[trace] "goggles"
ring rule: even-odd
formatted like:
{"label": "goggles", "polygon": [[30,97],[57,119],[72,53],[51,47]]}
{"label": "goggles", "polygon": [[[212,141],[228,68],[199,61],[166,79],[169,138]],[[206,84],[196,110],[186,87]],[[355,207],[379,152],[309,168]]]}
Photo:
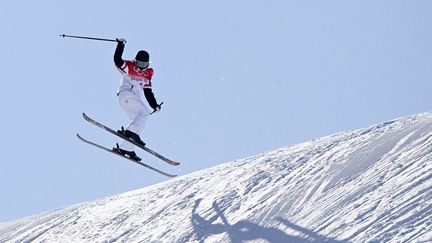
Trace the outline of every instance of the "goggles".
{"label": "goggles", "polygon": [[141,69],[145,69],[149,66],[150,62],[145,62],[137,60],[134,60],[134,62],[137,67]]}

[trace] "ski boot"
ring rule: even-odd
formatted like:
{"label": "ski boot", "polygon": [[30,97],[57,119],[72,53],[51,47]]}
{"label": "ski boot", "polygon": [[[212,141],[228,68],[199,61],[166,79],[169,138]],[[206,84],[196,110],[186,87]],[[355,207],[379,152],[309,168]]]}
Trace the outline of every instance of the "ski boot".
{"label": "ski boot", "polygon": [[135,133],[128,130],[125,130],[124,127],[121,127],[121,130],[118,130],[118,133],[120,133],[137,143],[143,146],[144,147],[146,145],[141,139],[138,134]]}
{"label": "ski boot", "polygon": [[118,143],[115,145],[117,146],[112,149],[112,150],[117,153],[122,155],[139,162],[140,160],[141,162],[141,158],[137,156],[135,152],[134,151],[130,151],[124,150],[119,147]]}

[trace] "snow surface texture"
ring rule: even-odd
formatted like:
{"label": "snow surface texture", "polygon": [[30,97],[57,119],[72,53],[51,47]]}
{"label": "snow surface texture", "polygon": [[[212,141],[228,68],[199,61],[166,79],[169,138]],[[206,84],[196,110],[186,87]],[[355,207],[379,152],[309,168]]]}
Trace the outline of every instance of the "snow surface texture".
{"label": "snow surface texture", "polygon": [[11,222],[0,224],[0,242],[220,242],[432,242],[432,113],[424,113],[359,130],[341,133],[293,146],[235,161],[202,171],[187,175],[159,184],[100,200],[73,206],[64,209]]}

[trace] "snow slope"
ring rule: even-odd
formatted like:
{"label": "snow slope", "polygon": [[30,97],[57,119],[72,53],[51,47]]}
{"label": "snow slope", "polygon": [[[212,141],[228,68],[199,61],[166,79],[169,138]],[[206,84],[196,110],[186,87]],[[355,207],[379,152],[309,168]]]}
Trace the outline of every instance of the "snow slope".
{"label": "snow slope", "polygon": [[424,113],[355,131],[345,132],[227,163],[213,168],[187,175],[159,184],[96,201],[73,206],[61,210],[8,223],[0,224],[0,242],[220,242],[418,242],[432,242],[432,113]]}

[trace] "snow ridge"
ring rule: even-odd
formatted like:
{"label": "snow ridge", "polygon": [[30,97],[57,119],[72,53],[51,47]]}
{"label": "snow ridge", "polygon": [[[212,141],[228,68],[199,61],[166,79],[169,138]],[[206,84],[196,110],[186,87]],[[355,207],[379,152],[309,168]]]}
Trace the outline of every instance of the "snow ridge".
{"label": "snow ridge", "polygon": [[0,242],[220,242],[414,242],[432,242],[432,113],[424,113],[353,131],[345,132],[231,162],[212,168],[170,180],[166,182],[101,200],[81,204],[53,212],[0,225]]}

